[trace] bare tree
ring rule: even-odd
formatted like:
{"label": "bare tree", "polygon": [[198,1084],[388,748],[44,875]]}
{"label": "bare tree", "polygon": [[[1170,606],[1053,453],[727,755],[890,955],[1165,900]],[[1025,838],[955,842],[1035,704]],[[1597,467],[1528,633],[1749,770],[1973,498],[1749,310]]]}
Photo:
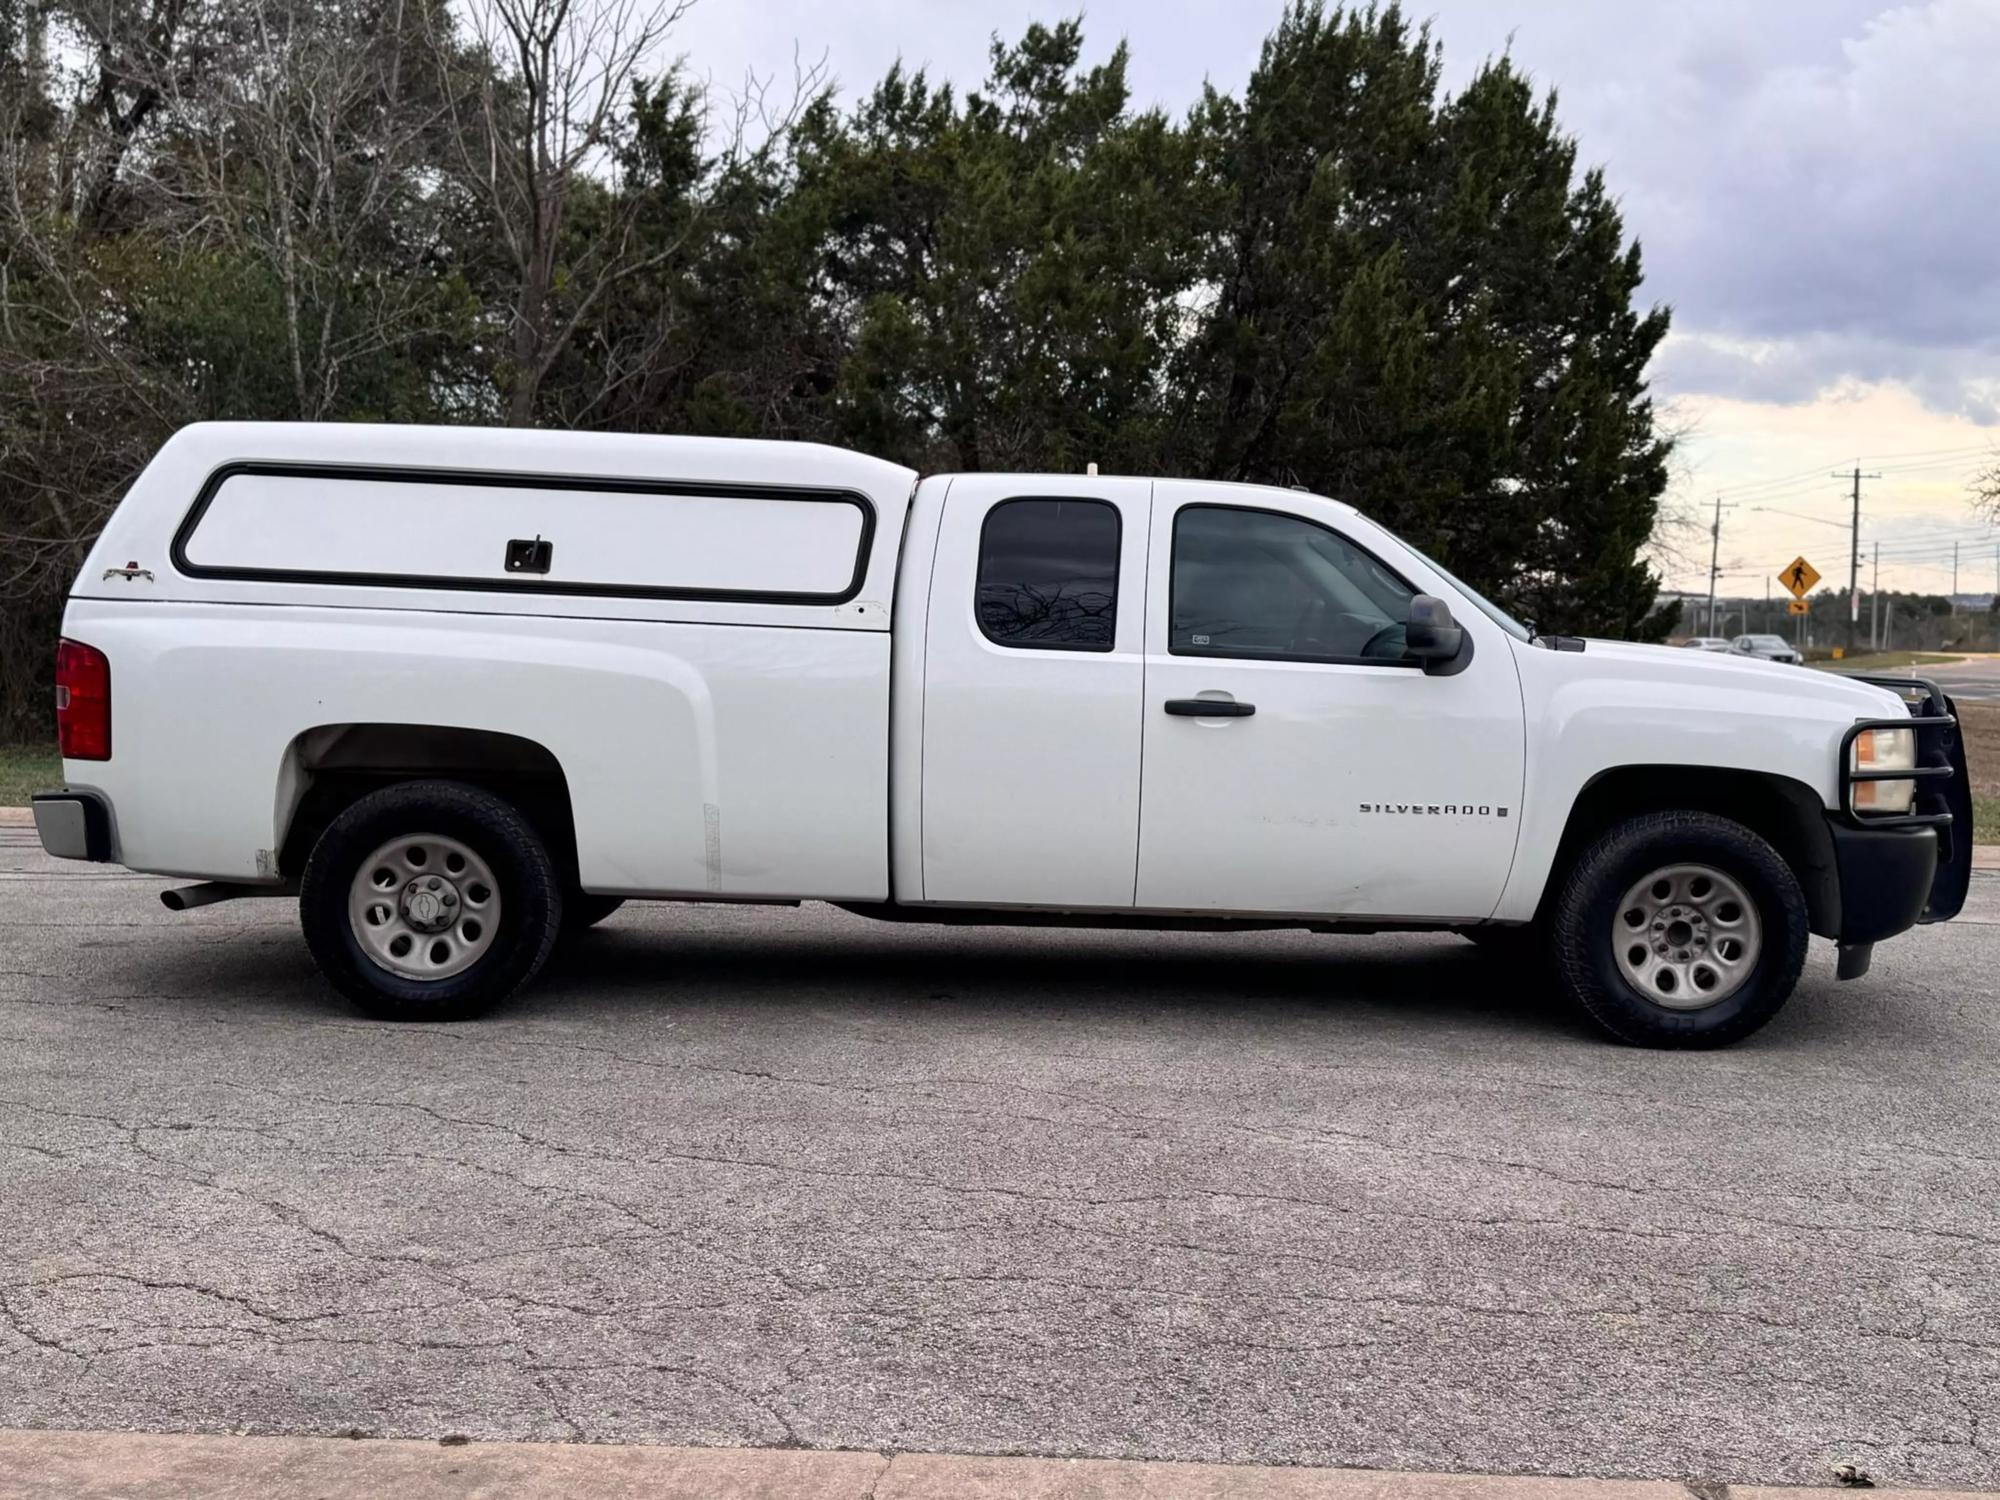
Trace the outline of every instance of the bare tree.
{"label": "bare tree", "polygon": [[67,18],[91,53],[87,92],[81,98],[78,119],[92,131],[91,149],[76,158],[76,176],[68,191],[82,226],[94,233],[112,229],[124,167],[172,89],[197,74],[208,51],[206,41],[213,28],[226,24],[206,0],[145,0],[136,6],[124,0],[71,0],[65,7]]}
{"label": "bare tree", "polygon": [[295,411],[301,419],[319,420],[338,408],[342,375],[356,361],[396,346],[430,310],[431,279],[409,273],[438,238],[442,208],[426,169],[434,165],[448,108],[431,80],[432,48],[412,0],[262,0],[246,11],[225,63],[171,99],[186,136],[171,162],[160,164],[188,234],[262,259],[280,291]]}
{"label": "bare tree", "polygon": [[1970,498],[1975,510],[1990,521],[2000,525],[2000,455],[1995,455],[1969,484]]}
{"label": "bare tree", "polygon": [[472,34],[493,65],[456,70],[469,87],[451,93],[463,177],[481,193],[512,274],[513,302],[508,310],[506,415],[513,426],[532,423],[543,382],[587,316],[615,286],[669,259],[674,246],[644,245],[635,232],[640,203],[614,191],[602,195],[606,219],[587,237],[564,238],[565,221],[582,189],[617,173],[615,141],[632,89],[694,0],[474,0],[469,9]]}
{"label": "bare tree", "polygon": [[[34,7],[21,42],[21,62],[0,87],[0,414],[0,604],[9,620],[0,633],[0,678],[15,681],[10,659],[36,609],[52,610],[145,450],[189,414],[175,383],[136,361],[121,338],[121,312],[104,291],[88,251],[99,234],[97,217],[111,200],[119,166],[158,101],[142,102],[132,76],[172,43],[161,17],[181,10],[161,3],[121,16],[109,11],[56,15],[53,7]],[[60,108],[53,95],[64,83],[74,88],[74,106]],[[60,51],[78,59],[65,73],[51,59]]]}

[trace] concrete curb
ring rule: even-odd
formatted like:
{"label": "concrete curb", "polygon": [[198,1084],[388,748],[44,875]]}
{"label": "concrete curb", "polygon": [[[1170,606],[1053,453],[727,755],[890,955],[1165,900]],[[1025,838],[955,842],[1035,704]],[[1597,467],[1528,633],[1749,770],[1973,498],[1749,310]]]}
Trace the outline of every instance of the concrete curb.
{"label": "concrete curb", "polygon": [[0,807],[0,826],[32,826],[33,820],[32,808],[26,807]]}
{"label": "concrete curb", "polygon": [[[486,1500],[554,1496],[572,1500],[1119,1500],[1815,1500],[1847,1493],[1839,1490],[1781,1489],[1678,1482],[1291,1468],[1086,1459],[992,1458],[947,1455],[483,1442],[458,1445],[400,1440],[0,1430],[0,1500],[220,1500],[223,1496],[328,1500]],[[1970,1492],[1925,1491],[1928,1500]]]}

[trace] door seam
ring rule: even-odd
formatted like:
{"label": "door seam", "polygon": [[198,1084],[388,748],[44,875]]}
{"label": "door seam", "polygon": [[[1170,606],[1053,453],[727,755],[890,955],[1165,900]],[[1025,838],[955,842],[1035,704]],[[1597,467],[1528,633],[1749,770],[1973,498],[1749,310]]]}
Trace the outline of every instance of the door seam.
{"label": "door seam", "polygon": [[1140,628],[1139,656],[1141,672],[1137,709],[1139,717],[1139,749],[1135,798],[1135,830],[1131,905],[1137,909],[1137,892],[1145,827],[1144,796],[1150,662],[1149,641],[1151,586],[1151,547],[1156,507],[1156,485],[1149,481],[1147,486],[1145,543],[1142,549],[1139,622]]}

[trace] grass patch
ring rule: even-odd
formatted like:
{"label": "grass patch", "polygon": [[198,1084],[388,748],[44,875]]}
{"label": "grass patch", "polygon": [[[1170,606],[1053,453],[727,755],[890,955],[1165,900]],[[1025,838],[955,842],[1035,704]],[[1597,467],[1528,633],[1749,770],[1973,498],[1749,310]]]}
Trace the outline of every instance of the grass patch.
{"label": "grass patch", "polygon": [[2000,703],[1961,702],[1958,707],[1974,804],[1974,842],[1980,844],[2000,844]]}
{"label": "grass patch", "polygon": [[1914,652],[1887,652],[1871,654],[1862,653],[1837,661],[1828,658],[1809,661],[1808,665],[1837,672],[1890,670],[1955,663],[1965,659],[1960,655]]}
{"label": "grass patch", "polygon": [[1972,842],[1976,845],[2000,845],[2000,797],[1975,797],[1973,807],[1974,834]]}
{"label": "grass patch", "polygon": [[26,806],[32,792],[59,788],[63,783],[61,762],[52,743],[28,745],[0,745],[0,806]]}

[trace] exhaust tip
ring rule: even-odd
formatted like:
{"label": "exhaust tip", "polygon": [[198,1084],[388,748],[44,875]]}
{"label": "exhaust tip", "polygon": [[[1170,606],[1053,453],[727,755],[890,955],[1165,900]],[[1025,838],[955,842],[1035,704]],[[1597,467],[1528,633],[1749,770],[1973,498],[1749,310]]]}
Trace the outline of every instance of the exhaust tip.
{"label": "exhaust tip", "polygon": [[237,898],[252,889],[236,883],[211,881],[164,890],[160,893],[162,903],[171,911],[180,912]]}

